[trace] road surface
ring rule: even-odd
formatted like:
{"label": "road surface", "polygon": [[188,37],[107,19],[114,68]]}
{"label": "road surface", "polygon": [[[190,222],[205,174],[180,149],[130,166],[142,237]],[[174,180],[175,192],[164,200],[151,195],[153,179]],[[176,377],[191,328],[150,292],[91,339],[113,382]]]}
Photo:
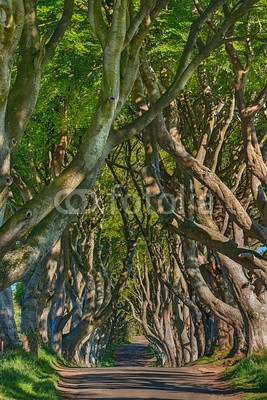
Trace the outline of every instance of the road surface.
{"label": "road surface", "polygon": [[219,379],[218,369],[214,370],[214,367],[208,367],[200,366],[176,368],[164,368],[150,367],[150,356],[147,350],[147,345],[143,343],[131,345],[124,345],[117,353],[114,368],[100,368],[96,369],[82,368],[65,368],[59,370],[62,378],[59,388],[60,394],[62,400],[90,400],[95,399],[102,400],[106,399],[119,400],[137,400],[141,399],[158,400],[239,400],[239,397],[234,394],[229,388],[226,383]]}

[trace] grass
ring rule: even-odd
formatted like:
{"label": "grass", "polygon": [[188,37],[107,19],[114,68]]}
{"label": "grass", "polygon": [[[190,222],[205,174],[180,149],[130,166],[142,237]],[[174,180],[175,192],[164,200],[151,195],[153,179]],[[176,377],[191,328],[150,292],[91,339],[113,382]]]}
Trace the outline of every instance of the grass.
{"label": "grass", "polygon": [[29,354],[24,350],[20,348],[15,351],[5,353],[2,357],[0,354],[0,400],[9,400],[13,399],[20,400],[58,400],[57,386],[59,381],[59,376],[53,367],[56,365],[65,365],[64,360],[46,346],[42,346],[39,350],[39,358],[33,356]]}
{"label": "grass", "polygon": [[100,367],[103,368],[113,367],[114,366],[115,358],[115,354],[119,344],[114,344],[107,348],[106,350],[100,361]]}
{"label": "grass", "polygon": [[237,361],[233,364],[233,360],[229,354],[221,352],[217,347],[213,354],[201,357],[201,358],[194,362],[185,364],[188,366],[193,365],[206,365],[227,366],[223,374],[223,378],[229,381],[230,386],[236,391],[239,392],[243,400],[267,400],[267,349],[255,352],[253,356]]}
{"label": "grass", "polygon": [[242,392],[242,398],[245,400],[267,400],[267,349],[254,353],[254,355],[248,358],[243,359],[235,364],[226,368],[226,370],[224,374],[224,378],[230,381],[232,388],[239,392]]}
{"label": "grass", "polygon": [[154,349],[150,344],[147,349],[150,355],[152,360],[151,361],[151,365],[149,366],[154,367],[159,367],[160,365],[159,358],[158,360],[158,355]]}
{"label": "grass", "polygon": [[229,354],[229,351],[222,351],[218,348],[216,347],[212,354],[206,355],[201,357],[197,360],[193,362],[189,362],[185,364],[185,366],[200,365],[210,365],[208,364],[217,365],[224,365],[228,363],[228,360],[230,363],[231,358]]}

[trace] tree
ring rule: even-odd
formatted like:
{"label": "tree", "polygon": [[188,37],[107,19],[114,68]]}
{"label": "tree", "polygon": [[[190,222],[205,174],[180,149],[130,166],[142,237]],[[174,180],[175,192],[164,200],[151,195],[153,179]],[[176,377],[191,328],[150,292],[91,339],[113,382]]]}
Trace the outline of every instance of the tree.
{"label": "tree", "polygon": [[[55,209],[55,197],[59,201],[58,193],[61,193],[60,202],[78,187],[90,188],[94,182],[99,169],[110,150],[121,142],[149,124],[161,110],[165,108],[178,94],[182,90],[197,67],[211,52],[223,42],[223,38],[230,27],[252,7],[256,0],[246,0],[221,21],[216,32],[208,37],[208,41],[202,50],[195,53],[195,44],[199,33],[206,23],[221,7],[221,1],[212,2],[193,23],[187,42],[177,67],[176,76],[172,84],[149,111],[128,126],[118,132],[112,130],[114,121],[122,109],[130,93],[137,76],[139,61],[139,53],[143,42],[151,25],[162,8],[167,5],[168,1],[156,3],[152,1],[147,2],[132,14],[131,8],[122,1],[115,2],[112,18],[103,19],[100,2],[92,2],[89,6],[89,17],[91,26],[97,37],[103,49],[103,74],[97,107],[85,137],[77,155],[57,178],[12,216],[8,220],[1,230],[1,250],[2,254],[8,251],[12,244],[27,233],[31,231],[23,247],[5,255],[1,264],[1,268],[3,279],[1,287],[6,287],[34,269],[36,264],[58,240],[66,224],[70,217],[59,215]],[[53,221],[54,230],[48,235],[44,234],[47,228],[48,221]],[[54,49],[52,37],[49,43],[52,48],[51,52],[47,50],[43,64]],[[66,11],[70,10],[66,3]],[[34,22],[36,30],[36,17]],[[15,98],[15,86],[13,92]]]}
{"label": "tree", "polygon": [[[38,96],[42,71],[54,55],[56,48],[69,24],[73,10],[73,1],[65,1],[62,15],[55,28],[52,32],[47,33],[43,41],[41,40],[38,26],[35,2],[18,0],[14,2],[7,1],[1,4],[2,27],[0,40],[2,51],[2,60],[0,68],[1,72],[1,106],[0,113],[1,117],[0,130],[1,143],[0,158],[0,173],[1,177],[0,190],[0,205],[1,215],[5,210],[9,187],[12,183],[11,170],[11,153],[17,145],[23,133],[34,110]],[[16,75],[14,80],[12,73],[12,69],[16,55],[17,45],[19,49],[18,61],[16,65]],[[12,316],[12,306],[5,303],[6,312]],[[6,332],[4,336],[9,336]]]}
{"label": "tree", "polygon": [[[168,10],[177,10],[179,3],[165,0],[132,2],[121,0],[109,3],[96,0],[79,6],[79,13],[84,9],[88,14],[91,29],[102,49],[102,72],[97,102],[80,145],[73,140],[70,145],[63,128],[60,136],[62,140],[56,141],[58,152],[53,153],[54,171],[47,174],[41,189],[10,215],[0,230],[0,251],[3,258],[0,265],[0,288],[4,289],[21,279],[29,276],[47,264],[45,259],[61,239],[67,227],[75,218],[70,209],[78,209],[86,199],[86,195],[74,196],[80,193],[86,193],[93,188],[103,162],[111,151],[135,136],[143,142],[145,165],[141,172],[145,190],[163,225],[178,235],[183,251],[179,256],[184,264],[188,277],[199,298],[227,323],[235,326],[239,341],[239,350],[246,347],[246,338],[242,333],[245,325],[250,351],[265,344],[265,338],[257,336],[255,329],[265,315],[265,309],[260,311],[260,302],[264,302],[266,279],[266,258],[251,248],[253,241],[266,245],[266,228],[259,219],[254,218],[221,172],[225,159],[222,155],[222,145],[232,121],[234,103],[232,102],[224,118],[219,117],[223,108],[214,97],[206,73],[209,56],[226,44],[230,57],[233,52],[233,33],[238,32],[246,16],[255,14],[254,5],[264,6],[260,0],[226,1],[217,0],[205,3],[202,7],[195,0],[193,12],[182,2],[180,6],[185,8],[184,17],[178,20],[178,24],[188,27],[188,35],[178,54],[167,64],[160,62],[153,68],[148,56],[153,44],[153,36],[147,37],[154,23],[160,31],[159,15],[163,15],[163,36],[168,22]],[[39,10],[34,1],[25,1],[2,6],[6,28],[2,34],[2,40],[7,56],[8,64],[3,65],[4,99],[2,111],[2,188],[3,208],[11,181],[10,174],[10,143],[17,144],[24,132],[36,105],[43,69],[54,55],[57,46],[71,21],[73,2],[69,0],[64,1],[63,14],[52,34],[45,35],[40,39],[38,20]],[[178,117],[185,118],[176,105],[183,102],[181,93],[186,87],[198,69],[200,88],[207,92],[202,100],[205,121],[189,130],[190,146],[185,145],[185,139],[178,130]],[[210,267],[225,271],[225,280],[232,290],[232,299],[222,299],[214,295],[200,270],[202,266],[210,263],[213,255],[217,261]],[[252,174],[264,184],[264,164],[253,128],[254,114],[243,123],[248,165],[251,169],[251,158],[257,156],[257,165]],[[179,194],[177,187],[182,179],[187,195],[181,196],[184,207],[179,213],[176,204],[171,204],[166,193]],[[190,97],[186,92],[185,101],[191,119],[204,118],[198,107],[190,107]],[[222,234],[218,221],[213,218],[214,205],[218,206],[220,218],[225,218],[226,229]],[[16,65],[16,75],[11,83],[11,67],[19,44],[19,56]],[[259,112],[263,106],[265,95],[264,89],[255,105]],[[60,113],[67,120],[66,105],[68,96],[64,96]],[[167,153],[171,160],[168,169],[159,157]],[[251,108],[237,102],[241,116]],[[210,148],[218,136],[220,141],[214,154]],[[18,175],[21,193],[28,189]],[[258,313],[257,317],[249,318],[255,305]],[[254,138],[253,148],[248,146],[250,136]],[[169,181],[175,185],[174,193],[170,190]],[[246,307],[247,298],[254,300]],[[12,36],[7,32],[12,25]],[[163,73],[164,67],[168,72],[167,77]],[[171,167],[176,170],[170,177]],[[159,71],[161,82],[155,71]],[[239,238],[246,236],[246,242]],[[196,200],[193,204],[192,195]]]}

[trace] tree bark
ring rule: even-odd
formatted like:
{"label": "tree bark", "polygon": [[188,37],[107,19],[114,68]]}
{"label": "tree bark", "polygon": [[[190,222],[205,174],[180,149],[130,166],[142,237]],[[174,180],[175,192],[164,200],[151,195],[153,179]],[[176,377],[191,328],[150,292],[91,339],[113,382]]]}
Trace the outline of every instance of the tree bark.
{"label": "tree bark", "polygon": [[0,293],[0,339],[4,339],[4,349],[14,348],[19,346],[19,342],[16,324],[15,325],[14,312],[12,289],[8,288],[1,292]]}

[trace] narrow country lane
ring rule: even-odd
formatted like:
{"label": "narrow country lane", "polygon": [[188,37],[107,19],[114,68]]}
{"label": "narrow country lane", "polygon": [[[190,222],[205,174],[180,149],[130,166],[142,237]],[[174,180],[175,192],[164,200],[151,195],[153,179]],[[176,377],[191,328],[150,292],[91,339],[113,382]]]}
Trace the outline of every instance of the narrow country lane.
{"label": "narrow country lane", "polygon": [[226,383],[219,379],[219,369],[214,372],[214,367],[204,367],[200,366],[176,368],[155,368],[149,366],[151,362],[146,343],[135,343],[121,346],[116,354],[115,367],[111,368],[67,368],[59,369],[62,379],[59,389],[62,400],[88,400],[95,399],[102,400],[107,399],[136,400],[140,399],[159,400],[217,400],[237,400],[240,398],[230,390]]}
{"label": "narrow country lane", "polygon": [[152,366],[153,362],[153,359],[150,354],[148,350],[149,343],[145,339],[143,336],[135,337],[135,343],[124,344],[118,348],[115,356],[115,360],[114,367],[133,367],[137,366],[142,367]]}

